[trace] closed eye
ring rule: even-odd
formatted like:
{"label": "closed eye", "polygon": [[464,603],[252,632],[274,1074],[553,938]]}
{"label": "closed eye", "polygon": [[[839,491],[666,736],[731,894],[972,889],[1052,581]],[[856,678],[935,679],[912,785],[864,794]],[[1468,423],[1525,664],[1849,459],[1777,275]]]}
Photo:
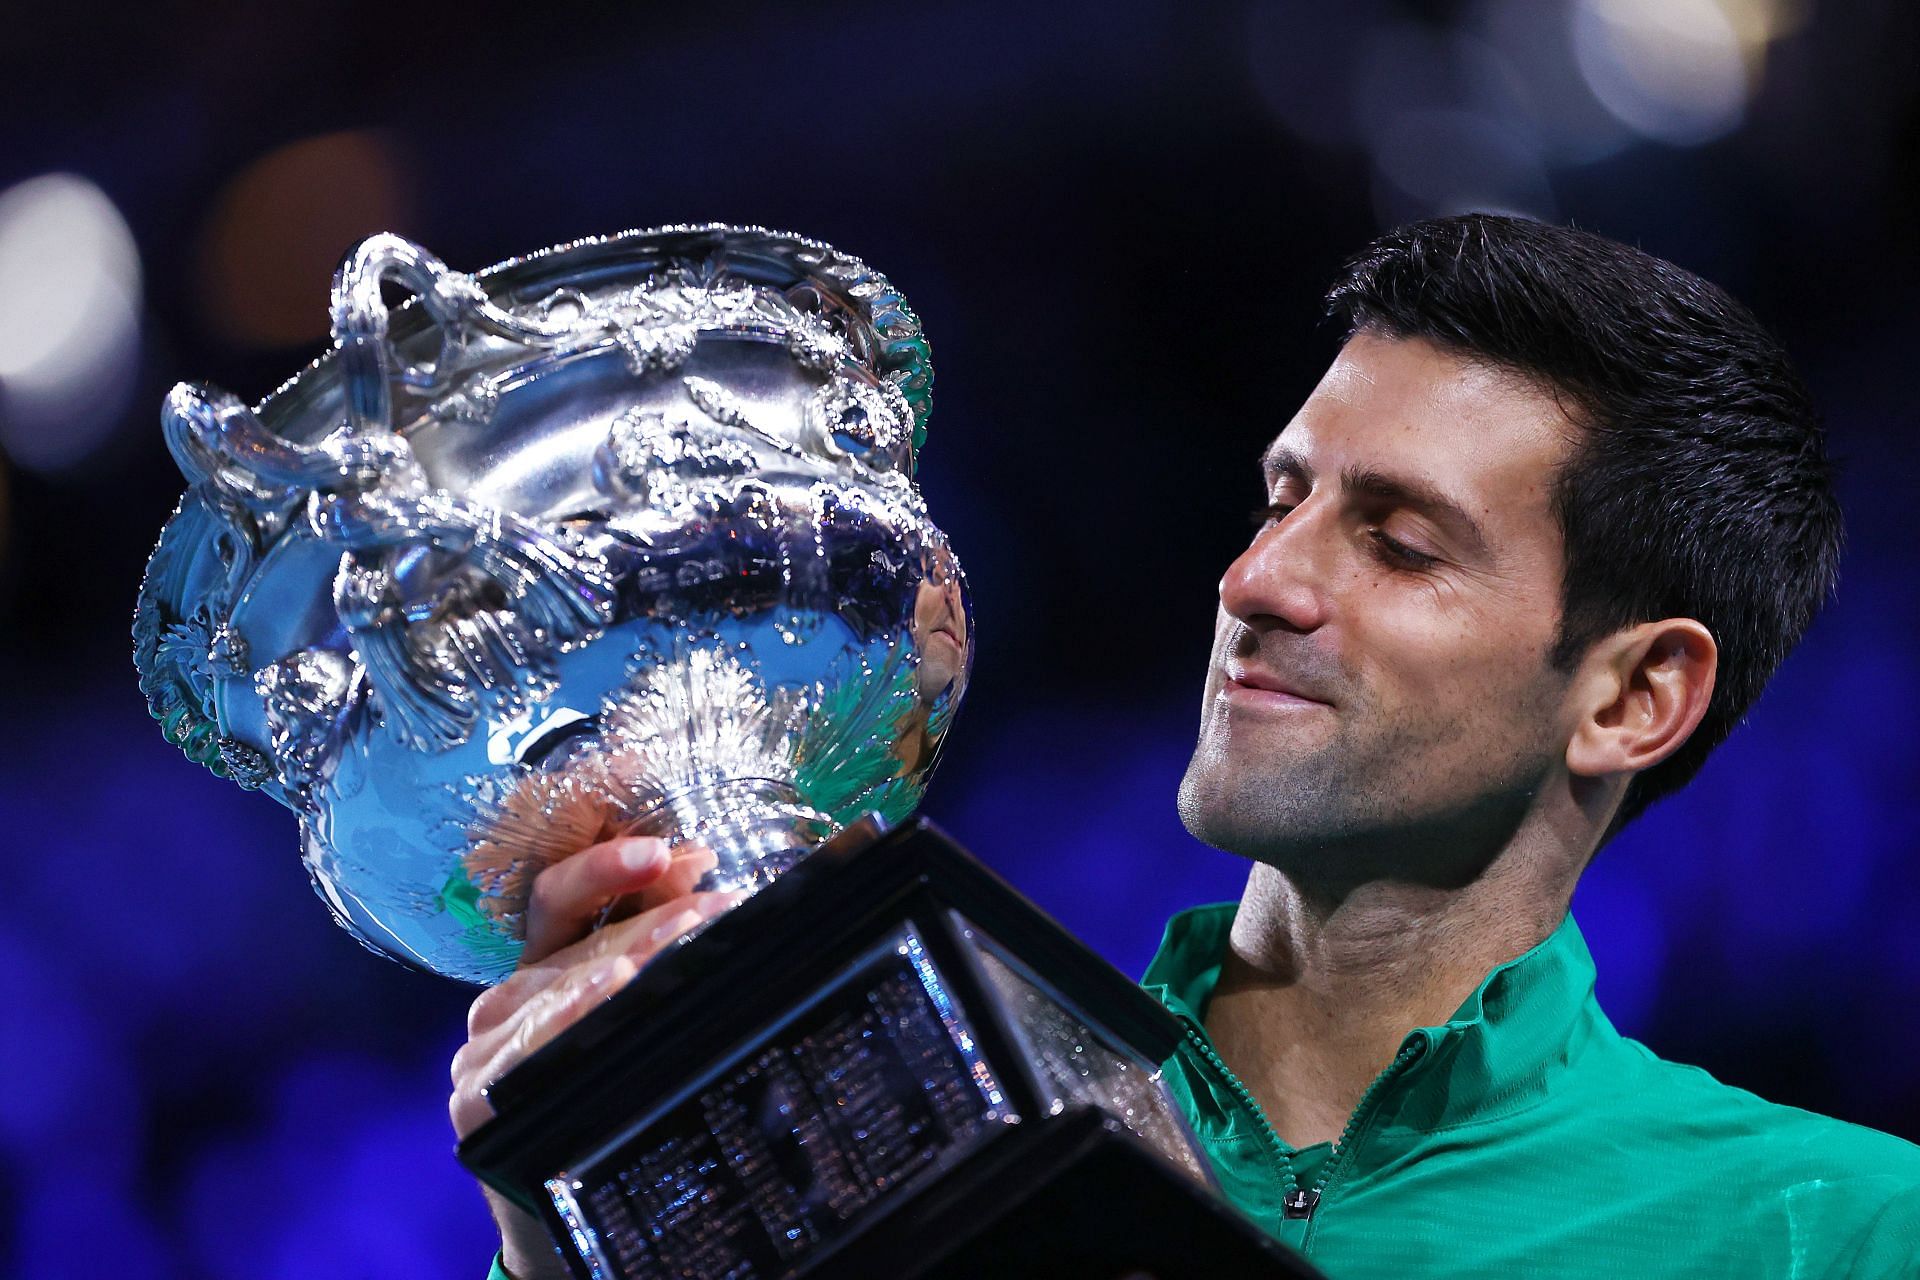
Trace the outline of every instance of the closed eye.
{"label": "closed eye", "polygon": [[1379,554],[1390,564],[1411,569],[1424,569],[1438,563],[1439,557],[1419,551],[1407,546],[1380,529],[1376,528],[1370,531],[1370,536]]}

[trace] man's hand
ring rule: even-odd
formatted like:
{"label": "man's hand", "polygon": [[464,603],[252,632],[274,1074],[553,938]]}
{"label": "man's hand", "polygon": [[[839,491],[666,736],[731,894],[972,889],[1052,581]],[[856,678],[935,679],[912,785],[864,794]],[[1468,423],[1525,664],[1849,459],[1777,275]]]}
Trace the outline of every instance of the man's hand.
{"label": "man's hand", "polygon": [[[548,867],[536,878],[527,913],[526,942],[518,970],[504,982],[482,993],[470,1008],[469,1039],[453,1058],[450,1112],[456,1133],[463,1139],[494,1114],[481,1091],[621,988],[642,966],[696,924],[722,913],[739,895],[691,892],[699,877],[715,864],[711,852],[687,843],[670,855],[665,840],[631,836],[595,845]],[[567,1275],[541,1223],[488,1188],[483,1187],[502,1236],[502,1261],[515,1280],[564,1280]]]}

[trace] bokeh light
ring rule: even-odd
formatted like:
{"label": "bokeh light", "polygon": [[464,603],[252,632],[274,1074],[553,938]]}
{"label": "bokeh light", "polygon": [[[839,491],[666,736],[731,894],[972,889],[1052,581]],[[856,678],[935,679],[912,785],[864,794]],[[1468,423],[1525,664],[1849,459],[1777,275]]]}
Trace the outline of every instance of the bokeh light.
{"label": "bokeh light", "polygon": [[1755,308],[1805,366],[1839,456],[1850,541],[1835,602],[1700,778],[1603,849],[1574,898],[1609,1016],[1656,1051],[1771,1098],[1920,1138],[1920,1028],[1901,1017],[1920,982],[1919,582],[1907,536],[1920,450],[1903,369],[1920,337],[1912,189],[1920,126],[1920,5],[1815,6],[1808,0],[1251,0],[1239,5],[981,0],[904,12],[876,1],[677,12],[564,4],[538,25],[503,0],[471,0],[428,17],[404,56],[369,53],[378,7],[286,0],[276,7],[98,22],[45,5],[10,27],[1,57],[22,107],[0,123],[0,845],[8,883],[1,917],[0,1274],[42,1280],[484,1276],[494,1242],[480,1197],[452,1157],[445,1075],[472,993],[370,956],[330,922],[300,866],[293,816],[186,761],[149,720],[127,658],[127,625],[143,560],[182,486],[154,420],[173,379],[208,380],[255,401],[326,341],[328,276],[357,236],[397,229],[464,269],[579,235],[697,217],[760,221],[823,237],[886,270],[926,318],[941,374],[926,496],[974,582],[981,648],[970,694],[929,794],[929,814],[1121,968],[1140,972],[1170,911],[1238,894],[1248,864],[1187,837],[1172,798],[1192,744],[1219,574],[1244,544],[1260,451],[1316,381],[1338,340],[1315,320],[1329,273],[1387,222],[1472,205],[1570,220],[1700,271]]}
{"label": "bokeh light", "polygon": [[1450,31],[1409,23],[1388,23],[1375,29],[1363,54],[1353,83],[1354,114],[1374,164],[1376,217],[1382,225],[1475,210],[1488,210],[1541,218],[1553,217],[1555,204],[1540,138],[1527,109],[1526,91],[1508,58],[1490,43],[1464,31]]}
{"label": "bokeh light", "polygon": [[1634,141],[1636,135],[1621,123],[1588,88],[1577,63],[1568,12],[1568,0],[1482,0],[1467,13],[1462,25],[1500,54],[1503,74],[1513,77],[1520,91],[1520,104],[1515,108],[1533,130],[1549,160],[1556,165],[1588,165],[1613,155]]}
{"label": "bokeh light", "polygon": [[201,251],[201,281],[206,320],[226,339],[245,346],[273,348],[311,343],[327,336],[326,291],[333,271],[346,248],[371,233],[407,230],[411,207],[404,160],[391,137],[375,131],[352,131],[312,137],[277,148],[248,165],[219,193],[204,230]]}
{"label": "bokeh light", "polygon": [[1571,17],[1576,59],[1589,87],[1619,120],[1647,138],[1683,146],[1697,145],[1721,137],[1738,126],[1744,116],[1750,88],[1748,69],[1740,39],[1727,13],[1715,0],[1576,0]]}
{"label": "bokeh light", "polygon": [[126,405],[138,359],[142,272],[133,237],[118,208],[98,185],[73,173],[56,173],[29,179],[0,193],[0,442],[19,467],[57,473],[85,459],[111,432]]}

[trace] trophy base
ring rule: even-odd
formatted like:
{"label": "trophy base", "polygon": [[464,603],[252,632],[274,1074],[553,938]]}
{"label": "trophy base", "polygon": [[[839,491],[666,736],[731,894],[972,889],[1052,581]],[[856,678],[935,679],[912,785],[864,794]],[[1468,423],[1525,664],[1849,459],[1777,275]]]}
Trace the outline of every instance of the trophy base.
{"label": "trophy base", "polygon": [[944,1176],[936,1187],[902,1207],[837,1256],[818,1275],[902,1277],[906,1280],[1022,1280],[1026,1277],[1081,1280],[1324,1280],[1323,1274],[1188,1178],[1170,1171],[1163,1157],[1092,1108],[1079,1108],[1045,1123],[1013,1131]]}
{"label": "trophy base", "polygon": [[485,1181],[544,1219],[581,1280],[1008,1274],[1282,1277],[1317,1273],[1214,1196],[1210,1172],[1157,1070],[1183,1038],[1179,1024],[1159,1005],[924,820],[889,832],[858,823],[683,946],[656,959],[626,988],[488,1090],[497,1117],[460,1144],[460,1160]]}

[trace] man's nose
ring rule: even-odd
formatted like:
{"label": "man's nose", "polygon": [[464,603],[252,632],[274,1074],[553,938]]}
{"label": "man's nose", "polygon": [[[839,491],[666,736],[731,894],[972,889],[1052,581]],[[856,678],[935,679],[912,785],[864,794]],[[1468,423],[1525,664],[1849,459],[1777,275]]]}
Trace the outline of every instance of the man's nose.
{"label": "man's nose", "polygon": [[1297,631],[1308,632],[1325,623],[1329,603],[1323,530],[1318,527],[1325,516],[1303,504],[1279,519],[1269,521],[1255,535],[1247,548],[1229,566],[1219,588],[1222,605],[1228,614],[1252,626],[1269,619]]}

